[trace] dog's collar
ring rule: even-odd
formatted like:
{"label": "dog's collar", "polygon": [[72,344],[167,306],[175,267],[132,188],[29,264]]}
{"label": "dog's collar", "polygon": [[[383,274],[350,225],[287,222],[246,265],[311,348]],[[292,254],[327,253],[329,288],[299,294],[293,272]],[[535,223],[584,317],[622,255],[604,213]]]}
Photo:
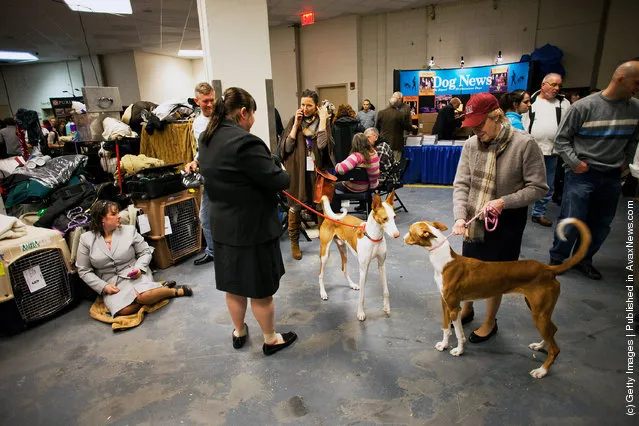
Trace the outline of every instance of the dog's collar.
{"label": "dog's collar", "polygon": [[427,250],[432,253],[433,252],[441,247],[445,244],[448,239],[448,237],[445,237],[443,241],[436,246],[431,248],[428,248]]}
{"label": "dog's collar", "polygon": [[379,239],[375,239],[370,236],[366,231],[366,224],[365,222],[362,226],[362,230],[363,230],[365,236],[371,241],[375,243],[378,243],[382,241],[383,239],[383,232],[382,235]]}

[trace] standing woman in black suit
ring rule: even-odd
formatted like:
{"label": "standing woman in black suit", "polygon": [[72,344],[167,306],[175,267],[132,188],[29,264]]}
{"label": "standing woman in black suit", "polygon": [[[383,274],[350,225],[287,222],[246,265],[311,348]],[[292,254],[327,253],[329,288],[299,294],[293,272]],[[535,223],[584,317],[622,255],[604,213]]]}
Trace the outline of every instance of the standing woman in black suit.
{"label": "standing woman in black suit", "polygon": [[205,180],[205,189],[209,197],[211,222],[214,239],[216,288],[226,293],[227,306],[235,328],[232,334],[233,348],[238,349],[244,345],[248,336],[248,328],[244,321],[249,297],[252,311],[262,330],[264,337],[263,353],[269,355],[289,346],[298,336],[292,332],[279,334],[275,331],[273,294],[278,290],[281,277],[285,271],[279,244],[281,230],[277,206],[276,192],[289,188],[290,175],[274,164],[268,147],[261,139],[249,132],[255,120],[254,113],[257,108],[254,98],[243,89],[234,87],[226,90],[216,102],[208,126],[201,139],[199,160],[201,172]]}

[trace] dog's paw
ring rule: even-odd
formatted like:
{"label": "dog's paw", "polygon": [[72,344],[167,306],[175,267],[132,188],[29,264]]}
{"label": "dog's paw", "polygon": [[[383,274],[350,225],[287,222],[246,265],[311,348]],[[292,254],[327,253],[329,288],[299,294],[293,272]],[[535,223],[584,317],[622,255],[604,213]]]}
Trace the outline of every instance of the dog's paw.
{"label": "dog's paw", "polygon": [[386,315],[390,315],[391,311],[390,306],[389,307],[388,305],[383,307],[383,311]]}
{"label": "dog's paw", "polygon": [[354,290],[360,290],[360,286],[354,283],[350,283],[350,288]]}
{"label": "dog's paw", "polygon": [[459,356],[463,354],[464,352],[463,348],[460,348],[459,346],[450,350],[450,354],[454,356]]}
{"label": "dog's paw", "polygon": [[544,367],[539,367],[539,368],[531,370],[530,373],[531,376],[535,378],[540,379],[546,376],[548,372]]}
{"label": "dog's paw", "polygon": [[361,311],[357,313],[357,319],[360,321],[364,321],[366,318],[366,314],[363,312]]}
{"label": "dog's paw", "polygon": [[446,343],[442,341],[440,342],[438,342],[435,346],[436,349],[441,352],[448,348],[448,344],[446,341]]}
{"label": "dog's paw", "polygon": [[321,299],[324,300],[328,300],[328,296],[326,292],[325,291],[321,291],[320,294]]}
{"label": "dog's paw", "polygon": [[530,343],[528,347],[533,350],[537,351],[541,351],[545,349],[545,345],[542,341],[542,343]]}

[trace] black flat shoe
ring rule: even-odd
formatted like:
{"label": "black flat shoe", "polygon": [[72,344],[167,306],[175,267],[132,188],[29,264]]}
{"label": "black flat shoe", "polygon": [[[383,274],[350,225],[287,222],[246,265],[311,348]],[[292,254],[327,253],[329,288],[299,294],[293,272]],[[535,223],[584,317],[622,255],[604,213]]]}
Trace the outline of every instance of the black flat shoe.
{"label": "black flat shoe", "polygon": [[214,256],[206,254],[203,257],[199,258],[194,261],[194,265],[197,266],[203,265],[214,261]]}
{"label": "black flat shoe", "polygon": [[163,282],[162,286],[165,287],[170,288],[174,288],[176,285],[176,281],[172,280],[167,280]]}
{"label": "black flat shoe", "polygon": [[488,340],[497,333],[498,329],[497,322],[495,319],[495,324],[493,328],[489,334],[485,336],[479,336],[473,332],[470,335],[468,339],[471,343],[480,343]]}
{"label": "black flat shoe", "polygon": [[176,296],[177,297],[181,297],[179,296],[178,295],[178,290],[182,289],[183,291],[183,296],[190,297],[194,296],[193,295],[193,291],[191,287],[187,285],[181,285],[176,287],[175,286]]}
{"label": "black flat shoe", "polygon": [[249,332],[247,324],[245,322],[244,326],[246,330],[246,335],[237,337],[232,333],[232,340],[233,348],[238,349],[242,348],[244,345],[248,337],[248,332]]}
{"label": "black flat shoe", "polygon": [[292,332],[285,333],[281,333],[285,343],[277,344],[263,344],[263,351],[264,355],[268,356],[288,347],[297,339],[296,333]]}

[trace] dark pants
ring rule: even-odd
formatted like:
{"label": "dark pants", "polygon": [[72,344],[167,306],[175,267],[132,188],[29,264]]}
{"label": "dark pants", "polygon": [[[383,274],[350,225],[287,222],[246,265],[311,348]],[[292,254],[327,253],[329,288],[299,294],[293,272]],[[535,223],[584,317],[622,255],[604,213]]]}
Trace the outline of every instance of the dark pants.
{"label": "dark pants", "polygon": [[[565,175],[564,189],[559,220],[569,217],[573,217],[582,220],[589,228],[592,235],[592,242],[585,257],[581,263],[591,266],[593,257],[597,252],[610,232],[610,225],[615,215],[621,192],[620,175],[620,170],[615,170],[604,172],[591,169],[583,174],[577,174],[572,171],[567,171]],[[579,241],[579,235],[576,228],[571,227],[566,231],[567,241],[561,241],[555,234],[553,246],[550,251],[550,258],[554,260],[563,261],[571,255],[574,247],[578,247]]]}
{"label": "dark pants", "polygon": [[527,206],[523,208],[504,210],[498,219],[498,227],[492,232],[484,231],[484,242],[463,242],[462,255],[484,261],[514,261],[519,259],[521,245],[523,234],[527,221]]}

